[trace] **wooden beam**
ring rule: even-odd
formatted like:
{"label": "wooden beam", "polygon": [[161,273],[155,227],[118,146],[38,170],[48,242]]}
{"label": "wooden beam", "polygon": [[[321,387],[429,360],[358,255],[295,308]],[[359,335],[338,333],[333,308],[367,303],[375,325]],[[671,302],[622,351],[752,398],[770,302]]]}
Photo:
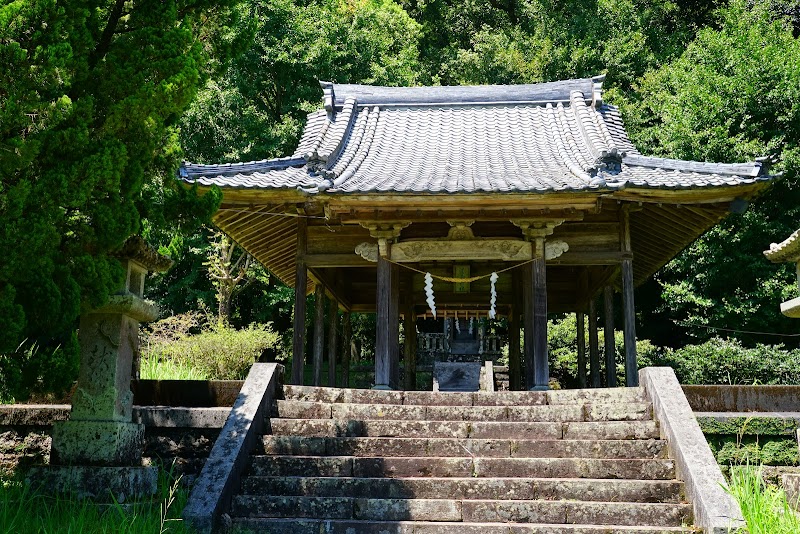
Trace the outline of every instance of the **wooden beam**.
{"label": "wooden beam", "polygon": [[604,342],[606,373],[606,387],[616,387],[616,371],[614,329],[614,291],[612,286],[609,285],[604,287]]}
{"label": "wooden beam", "polygon": [[353,253],[351,254],[308,254],[306,257],[306,262],[309,267],[330,268],[355,267],[376,267],[375,263],[367,261],[357,254]]}
{"label": "wooden beam", "polygon": [[338,304],[336,300],[332,298],[329,301],[329,308],[328,313],[329,317],[328,334],[328,387],[336,387],[336,369],[338,349],[337,345],[338,341]]}
{"label": "wooden beam", "polygon": [[344,310],[352,310],[352,303],[350,299],[345,296],[346,292],[336,280],[332,279],[319,269],[309,269],[311,276],[325,286],[325,292],[329,295],[341,305]]}
{"label": "wooden beam", "polygon": [[318,283],[315,289],[315,312],[314,335],[313,360],[313,386],[322,386],[322,381],[321,377],[324,348],[324,343],[325,293],[325,289],[323,285]]}
{"label": "wooden beam", "polygon": [[306,330],[305,329],[307,270],[303,258],[305,253],[306,241],[306,219],[297,219],[296,267],[295,272],[295,293],[293,327],[293,353],[291,383],[297,385],[302,385],[304,367]]}
{"label": "wooden beam", "polygon": [[585,332],[585,320],[583,312],[576,312],[577,360],[577,375],[578,383],[580,388],[587,388],[587,376]]}
{"label": "wooden beam", "polygon": [[[631,259],[626,259],[621,263],[624,327],[625,370],[626,382],[627,387],[635,387],[639,385],[636,345],[635,319],[633,267]],[[623,209],[621,213],[621,234],[620,239],[622,252],[629,252],[631,248],[630,225],[630,215],[628,211]]]}
{"label": "wooden beam", "polygon": [[601,251],[583,251],[577,250],[575,251],[569,250],[559,257],[548,261],[548,265],[563,266],[609,265],[618,263],[627,255],[617,250]]}
{"label": "wooden beam", "polygon": [[589,302],[589,322],[588,320],[589,334],[590,376],[591,387],[598,388],[601,386],[600,373],[599,348],[598,338],[596,301],[593,297]]}

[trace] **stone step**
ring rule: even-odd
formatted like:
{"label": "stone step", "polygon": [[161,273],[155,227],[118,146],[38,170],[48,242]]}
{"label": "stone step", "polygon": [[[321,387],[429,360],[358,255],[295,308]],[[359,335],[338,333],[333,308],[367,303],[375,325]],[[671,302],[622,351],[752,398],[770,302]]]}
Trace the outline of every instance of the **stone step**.
{"label": "stone step", "polygon": [[296,456],[271,456],[253,455],[248,475],[267,476],[402,478],[407,477],[475,477],[494,478],[501,477],[578,478],[628,479],[635,480],[670,480],[675,478],[675,467],[672,459],[521,458],[437,457],[406,457]]}
{"label": "stone step", "polygon": [[588,437],[595,439],[656,439],[660,437],[657,423],[653,421],[571,422],[562,423],[540,422],[491,422],[475,421],[471,422],[383,420],[343,421],[328,419],[271,419],[270,424],[272,434],[277,435],[347,437],[402,437],[409,436],[432,437],[520,439],[584,439]]}
{"label": "stone step", "polygon": [[284,496],[290,495],[328,497],[344,496],[367,498],[418,498],[427,499],[438,498],[445,495],[454,499],[501,499],[505,500],[524,499],[681,503],[684,499],[683,483],[674,480],[639,480],[516,478],[455,478],[427,477],[395,479],[385,478],[315,477],[266,477],[250,476],[242,481],[242,494]]}
{"label": "stone step", "polygon": [[478,523],[450,522],[363,521],[346,520],[294,519],[270,518],[233,518],[233,527],[254,532],[268,532],[272,534],[662,534],[695,533],[695,529],[684,527],[594,525]]}
{"label": "stone step", "polygon": [[334,497],[276,496],[238,495],[232,500],[231,515],[239,517],[276,517],[397,521],[409,521],[487,523],[532,523],[567,524],[679,526],[691,521],[691,506],[687,504],[667,503],[598,502],[531,500],[468,500],[446,499],[390,499]]}
{"label": "stone step", "polygon": [[462,457],[466,455],[478,457],[561,458],[666,458],[666,441],[660,440],[540,440],[435,438],[397,437],[312,437],[267,435],[262,438],[263,454],[272,455],[339,456],[381,456]]}
{"label": "stone step", "polygon": [[487,421],[538,422],[574,422],[652,420],[652,406],[648,403],[574,404],[527,406],[440,406],[337,403],[278,400],[273,407],[273,417],[303,419],[372,420],[390,419],[397,420]]}
{"label": "stone step", "polygon": [[407,405],[460,405],[464,406],[505,405],[521,406],[526,405],[598,403],[602,404],[623,403],[637,403],[648,402],[643,388],[614,388],[571,390],[554,390],[545,392],[523,391],[477,392],[390,391],[374,390],[366,390],[286,385],[283,389],[283,396],[285,400],[337,403],[351,403]]}

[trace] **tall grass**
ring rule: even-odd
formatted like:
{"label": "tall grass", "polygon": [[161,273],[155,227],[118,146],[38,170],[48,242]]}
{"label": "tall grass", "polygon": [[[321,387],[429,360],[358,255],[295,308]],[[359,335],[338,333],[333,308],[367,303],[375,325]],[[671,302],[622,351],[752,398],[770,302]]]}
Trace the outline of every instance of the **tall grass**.
{"label": "tall grass", "polygon": [[140,379],[167,380],[208,380],[209,376],[201,370],[194,366],[189,361],[172,359],[163,357],[158,353],[151,352],[143,355],[140,368]]}
{"label": "tall grass", "polygon": [[732,469],[728,491],[739,503],[750,534],[796,534],[800,532],[800,520],[795,514],[788,502],[784,491],[780,488],[767,485],[763,480],[761,468],[750,465]]}
{"label": "tall grass", "polygon": [[123,533],[132,534],[187,534],[191,532],[179,517],[186,502],[187,492],[180,486],[179,482],[168,475],[160,476],[158,497],[125,504],[115,503],[108,505],[97,504],[89,499],[81,499],[67,495],[54,496],[42,491],[36,491],[19,479],[0,479],[0,532],[20,534],[49,534],[64,533],[87,534]]}

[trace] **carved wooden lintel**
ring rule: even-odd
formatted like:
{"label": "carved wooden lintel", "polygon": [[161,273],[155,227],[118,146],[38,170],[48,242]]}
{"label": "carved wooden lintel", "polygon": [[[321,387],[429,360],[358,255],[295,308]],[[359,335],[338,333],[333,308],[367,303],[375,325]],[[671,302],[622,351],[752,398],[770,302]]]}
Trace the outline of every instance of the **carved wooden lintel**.
{"label": "carved wooden lintel", "polygon": [[356,246],[355,253],[362,257],[364,259],[373,263],[377,263],[379,255],[379,248],[377,244],[367,242],[363,242]]}
{"label": "carved wooden lintel", "polygon": [[521,229],[526,240],[531,241],[551,235],[556,227],[563,223],[566,219],[538,220],[523,220],[519,219],[510,221]]}
{"label": "carved wooden lintel", "polygon": [[451,228],[448,233],[447,238],[451,240],[461,240],[463,241],[476,239],[470,227],[474,222],[474,220],[461,221],[451,220],[447,220],[448,224],[450,224]]}
{"label": "carved wooden lintel", "polygon": [[[396,262],[453,261],[489,260],[508,261],[526,261],[533,258],[533,244],[527,241],[515,240],[477,240],[428,240],[406,241],[392,245],[390,259]],[[545,259],[554,259],[562,255],[569,248],[566,242],[559,240],[555,240],[545,243]]]}
{"label": "carved wooden lintel", "polygon": [[364,221],[359,224],[369,231],[371,236],[378,240],[378,248],[380,256],[387,257],[390,255],[390,245],[395,242],[399,237],[402,229],[410,225],[411,221]]}

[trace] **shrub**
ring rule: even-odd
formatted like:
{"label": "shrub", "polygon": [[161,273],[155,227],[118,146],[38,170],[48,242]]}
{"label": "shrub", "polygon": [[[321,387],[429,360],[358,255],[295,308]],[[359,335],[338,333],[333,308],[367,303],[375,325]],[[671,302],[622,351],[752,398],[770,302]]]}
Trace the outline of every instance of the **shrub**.
{"label": "shrub", "polygon": [[[159,330],[163,332],[170,332],[176,335],[161,335],[155,339],[150,339],[144,344],[143,361],[149,361],[155,358],[158,362],[171,361],[179,367],[195,369],[198,374],[209,379],[243,379],[254,362],[258,360],[267,349],[276,349],[280,340],[279,335],[272,330],[270,325],[252,325],[240,330],[220,324],[215,324],[194,335],[180,332],[180,328]],[[173,324],[187,325],[190,321],[177,320]]]}
{"label": "shrub", "polygon": [[670,366],[674,369],[678,379],[683,384],[800,384],[800,350],[787,350],[781,345],[758,345],[753,348],[746,348],[737,340],[729,340],[715,338],[699,345],[690,345],[677,349],[668,349],[647,357],[640,359],[640,365]]}
{"label": "shrub", "polygon": [[[556,379],[562,387],[571,388],[577,388],[579,384],[577,378],[577,337],[576,332],[577,326],[575,314],[569,314],[562,319],[548,322],[548,346],[551,377]],[[648,340],[636,340],[639,367],[647,366],[642,362],[650,362],[657,359],[663,349],[654,345]],[[615,343],[616,353],[615,357],[617,385],[625,385],[624,368],[624,334],[620,331],[615,331]],[[605,385],[605,351],[603,337],[603,328],[598,329],[599,353],[602,381]],[[586,344],[587,376],[589,372],[589,333],[587,320],[586,329]]]}
{"label": "shrub", "polygon": [[0,354],[0,403],[15,402],[23,402],[30,398],[31,394],[54,393],[58,395],[69,389],[77,377],[80,359],[80,352],[76,334],[72,333],[66,345],[54,347],[41,346],[34,342],[26,342],[20,345],[15,352],[8,354]]}

